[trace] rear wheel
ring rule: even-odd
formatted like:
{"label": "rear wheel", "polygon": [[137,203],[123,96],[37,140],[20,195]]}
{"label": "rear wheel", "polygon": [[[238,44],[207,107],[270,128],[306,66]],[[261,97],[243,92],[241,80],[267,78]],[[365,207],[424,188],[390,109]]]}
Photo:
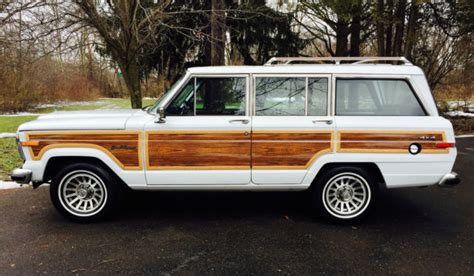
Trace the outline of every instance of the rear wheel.
{"label": "rear wheel", "polygon": [[326,218],[338,222],[355,222],[365,217],[372,207],[376,194],[375,185],[370,174],[366,171],[357,167],[341,167],[330,170],[321,177],[317,179],[313,192],[313,199],[316,204],[317,211]]}
{"label": "rear wheel", "polygon": [[92,222],[100,220],[109,215],[115,206],[118,199],[118,188],[113,182],[113,178],[107,171],[100,167],[85,163],[79,163],[66,166],[53,178],[50,188],[50,193],[51,199],[55,207],[62,215],[71,220],[78,222]]}

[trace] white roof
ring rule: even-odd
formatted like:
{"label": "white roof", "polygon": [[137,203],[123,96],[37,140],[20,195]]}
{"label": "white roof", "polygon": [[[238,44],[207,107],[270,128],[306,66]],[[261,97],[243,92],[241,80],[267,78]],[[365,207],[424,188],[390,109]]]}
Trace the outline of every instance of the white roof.
{"label": "white roof", "polygon": [[194,67],[188,69],[188,72],[194,74],[278,74],[339,74],[390,75],[423,75],[423,71],[419,67],[411,65],[399,65],[377,64],[295,64],[293,65],[268,65],[250,66],[246,65],[238,66],[216,66]]}

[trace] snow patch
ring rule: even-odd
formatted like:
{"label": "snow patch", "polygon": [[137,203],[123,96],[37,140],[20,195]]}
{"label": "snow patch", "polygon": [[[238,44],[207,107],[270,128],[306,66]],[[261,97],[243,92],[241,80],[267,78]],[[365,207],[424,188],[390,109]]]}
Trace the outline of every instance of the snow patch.
{"label": "snow patch", "polygon": [[107,101],[101,100],[97,100],[95,101],[62,101],[55,103],[42,104],[38,105],[35,107],[36,109],[47,108],[55,108],[67,106],[72,105],[84,106],[87,105],[102,105],[107,103]]}
{"label": "snow patch", "polygon": [[454,137],[456,138],[473,138],[474,136],[474,134],[467,134],[465,135],[458,135]]}
{"label": "snow patch", "polygon": [[4,114],[0,113],[0,115],[3,117],[9,117],[26,116],[37,116],[42,115],[38,113],[26,112],[18,112],[16,113],[2,113]]}
{"label": "snow patch", "polygon": [[15,182],[7,181],[0,181],[0,190],[5,189],[13,189],[29,187],[31,186],[28,184],[19,184]]}
{"label": "snow patch", "polygon": [[474,111],[474,102],[472,101],[467,101],[459,100],[457,101],[448,101],[447,104],[449,108],[449,110],[457,110],[461,108],[462,107],[467,108],[470,113],[473,113]]}
{"label": "snow patch", "polygon": [[16,133],[0,133],[0,138],[14,138],[16,137]]}
{"label": "snow patch", "polygon": [[467,117],[473,117],[474,119],[474,113],[467,112],[461,111],[449,111],[451,112],[446,112],[445,115],[451,116],[456,117],[454,116]]}

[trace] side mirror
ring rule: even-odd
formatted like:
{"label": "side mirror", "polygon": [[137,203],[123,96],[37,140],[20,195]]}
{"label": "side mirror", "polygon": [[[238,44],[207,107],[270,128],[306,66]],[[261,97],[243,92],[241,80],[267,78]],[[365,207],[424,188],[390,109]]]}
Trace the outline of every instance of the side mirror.
{"label": "side mirror", "polygon": [[166,115],[165,108],[164,107],[160,107],[157,112],[157,116],[158,115],[156,119],[155,118],[155,123],[164,123],[166,122],[165,117],[166,119]]}

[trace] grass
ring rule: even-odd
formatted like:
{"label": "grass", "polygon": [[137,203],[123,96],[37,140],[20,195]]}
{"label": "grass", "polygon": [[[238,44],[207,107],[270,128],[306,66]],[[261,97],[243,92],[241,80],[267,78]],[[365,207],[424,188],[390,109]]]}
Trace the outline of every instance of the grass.
{"label": "grass", "polygon": [[[113,99],[107,98],[105,99],[99,99],[98,101],[78,102],[69,104],[65,103],[54,107],[46,107],[35,110],[34,113],[48,113],[56,111],[72,111],[87,110],[104,109],[131,108],[130,99]],[[15,168],[21,166],[22,161],[17,150],[16,142],[14,138],[0,138],[0,180],[9,180],[8,174]],[[0,116],[0,133],[13,133],[17,131],[19,125],[37,118],[37,116]],[[142,102],[144,106],[152,104],[157,100],[153,99],[144,99]]]}
{"label": "grass", "polygon": [[17,168],[22,165],[22,161],[17,150],[17,147],[15,139],[9,138],[0,139],[0,180],[7,180],[9,179],[8,175],[13,169]]}
{"label": "grass", "polygon": [[18,126],[25,122],[27,122],[33,120],[37,118],[37,116],[0,116],[0,133],[12,133],[17,131]]}

